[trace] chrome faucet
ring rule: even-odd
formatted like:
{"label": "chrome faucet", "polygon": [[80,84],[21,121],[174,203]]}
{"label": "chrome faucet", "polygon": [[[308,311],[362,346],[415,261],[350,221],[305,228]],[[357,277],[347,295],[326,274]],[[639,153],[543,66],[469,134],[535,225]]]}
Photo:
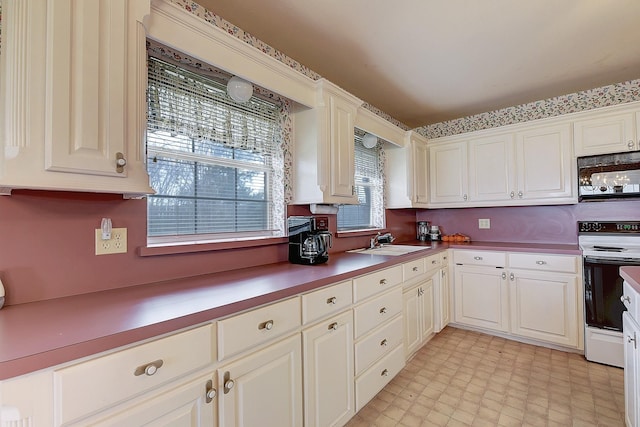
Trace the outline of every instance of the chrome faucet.
{"label": "chrome faucet", "polygon": [[390,232],[384,234],[384,235],[379,232],[377,234],[370,239],[370,249],[373,249],[382,245],[383,244],[388,244],[392,243],[395,239]]}

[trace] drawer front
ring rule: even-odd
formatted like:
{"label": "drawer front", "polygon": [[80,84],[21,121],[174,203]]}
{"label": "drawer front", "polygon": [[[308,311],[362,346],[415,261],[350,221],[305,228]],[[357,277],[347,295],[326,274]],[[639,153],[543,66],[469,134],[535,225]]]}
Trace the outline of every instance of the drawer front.
{"label": "drawer front", "polygon": [[436,254],[430,256],[425,259],[425,268],[427,273],[429,273],[441,268],[442,264],[442,260],[440,254]]}
{"label": "drawer front", "polygon": [[530,253],[511,253],[509,256],[509,266],[513,268],[531,269],[541,271],[551,271],[571,273],[574,274],[578,272],[578,268],[580,264],[580,258],[576,256],[562,255],[536,254]]}
{"label": "drawer front", "polygon": [[441,261],[441,263],[443,267],[448,265],[449,263],[449,251],[444,251],[440,253]]}
{"label": "drawer front", "polygon": [[402,344],[403,336],[403,320],[401,316],[395,317],[395,319],[369,334],[355,345],[355,365],[356,375],[358,375],[371,365],[374,362],[391,351],[397,346]]}
{"label": "drawer front", "polygon": [[56,425],[67,423],[89,414],[103,409],[140,393],[145,392],[213,362],[213,341],[212,324],[201,327],[134,347],[55,371],[54,376],[56,396]]}
{"label": "drawer front", "polygon": [[628,282],[624,281],[623,286],[623,293],[622,300],[629,313],[636,322],[640,323],[640,294],[634,290]]}
{"label": "drawer front", "polygon": [[355,336],[358,338],[390,319],[402,311],[402,288],[398,286],[393,290],[378,297],[359,306],[355,307],[354,312]]}
{"label": "drawer front", "polygon": [[357,278],[353,280],[354,302],[359,302],[373,295],[391,288],[396,285],[402,282],[403,279],[402,266],[399,265],[394,267],[374,272]]}
{"label": "drawer front", "polygon": [[402,265],[403,271],[403,280],[406,282],[422,275],[425,273],[425,258],[420,259],[405,263]]}
{"label": "drawer front", "polygon": [[283,335],[293,330],[301,325],[301,314],[300,299],[296,297],[260,308],[222,320],[218,321],[218,358],[221,360]]}
{"label": "drawer front", "polygon": [[304,325],[320,319],[328,315],[342,310],[348,307],[352,304],[352,281],[346,281],[341,283],[306,294],[301,296],[302,308],[302,319]]}
{"label": "drawer front", "polygon": [[506,267],[506,254],[502,252],[481,251],[467,250],[454,250],[454,262],[457,264],[472,265]]}
{"label": "drawer front", "polygon": [[398,346],[392,352],[376,363],[358,378],[355,383],[356,403],[356,412],[366,405],[373,397],[401,371],[405,363],[404,358],[404,354],[402,346]]}

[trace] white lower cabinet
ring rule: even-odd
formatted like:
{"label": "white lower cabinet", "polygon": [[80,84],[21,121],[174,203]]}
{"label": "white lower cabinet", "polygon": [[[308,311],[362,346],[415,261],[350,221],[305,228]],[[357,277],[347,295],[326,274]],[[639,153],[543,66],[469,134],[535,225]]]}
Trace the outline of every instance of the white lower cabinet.
{"label": "white lower cabinet", "polygon": [[403,292],[404,322],[404,340],[405,354],[408,356],[420,348],[429,336],[434,333],[434,291],[433,280],[428,279],[408,289]]}
{"label": "white lower cabinet", "polygon": [[447,326],[451,320],[451,294],[449,274],[448,252],[444,252],[440,254],[441,260],[441,269],[435,274],[439,275],[438,280],[432,279],[434,282],[434,332],[439,332]]}
{"label": "white lower cabinet", "polygon": [[295,335],[241,358],[218,369],[219,420],[221,426],[300,427],[303,422],[303,410],[301,340],[300,333]]}
{"label": "white lower cabinet", "polygon": [[353,330],[353,314],[351,309],[343,313],[328,319],[302,331],[303,341],[304,369],[303,377],[305,409],[304,416],[306,427],[334,426],[342,426],[355,414],[354,405],[354,353]]}
{"label": "white lower cabinet", "polygon": [[626,310],[623,315],[624,357],[624,385],[625,407],[625,420],[627,427],[636,427],[640,426],[640,343],[640,326]]}
{"label": "white lower cabinet", "polygon": [[355,385],[356,395],[356,411],[359,411],[363,407],[401,371],[405,364],[404,350],[402,346],[398,346],[387,355],[375,363],[356,379]]}
{"label": "white lower cabinet", "polygon": [[460,265],[455,268],[455,322],[497,331],[506,332],[509,328],[508,317],[509,313],[508,287],[504,268]]}

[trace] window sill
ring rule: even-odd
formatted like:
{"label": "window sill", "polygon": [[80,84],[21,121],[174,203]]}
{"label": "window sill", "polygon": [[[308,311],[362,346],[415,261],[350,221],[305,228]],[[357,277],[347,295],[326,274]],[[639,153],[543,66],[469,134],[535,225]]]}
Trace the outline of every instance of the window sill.
{"label": "window sill", "polygon": [[340,231],[336,232],[336,237],[340,238],[341,237],[351,237],[370,236],[379,232],[382,233],[388,232],[386,228],[373,228],[371,229],[367,229],[348,231],[350,230]]}
{"label": "window sill", "polygon": [[160,245],[140,247],[138,253],[140,257],[178,254],[194,253],[212,251],[232,249],[239,249],[256,247],[283,244],[288,242],[288,237],[269,237],[271,238],[244,240],[239,240],[219,242],[187,243],[169,243]]}

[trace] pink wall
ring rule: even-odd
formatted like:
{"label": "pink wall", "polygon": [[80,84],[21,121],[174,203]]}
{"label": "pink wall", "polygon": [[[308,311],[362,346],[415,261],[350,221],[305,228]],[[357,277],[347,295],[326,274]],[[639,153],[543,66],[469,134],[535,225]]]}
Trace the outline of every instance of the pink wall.
{"label": "pink wall", "polygon": [[[155,282],[164,280],[287,261],[287,244],[242,249],[229,249],[195,253],[140,257],[136,248],[144,247],[146,240],[146,200],[125,200],[115,195],[59,192],[15,191],[13,196],[0,196],[0,275],[6,287],[8,305]],[[590,219],[640,219],[640,201],[631,201],[560,206],[426,210],[387,210],[387,228],[401,241],[415,240],[415,219],[431,221],[442,226],[445,233],[460,232],[471,236],[474,240],[520,242],[577,243],[576,221]],[[94,256],[94,229],[99,228],[101,217],[111,217],[114,227],[127,227],[129,251],[125,254]],[[349,237],[337,237],[332,252],[339,252],[368,245],[372,232]],[[307,206],[289,206],[289,215],[308,215],[309,211]],[[477,230],[477,218],[491,218],[491,230]],[[330,216],[331,230],[335,232],[335,216]]]}
{"label": "pink wall", "polygon": [[[577,243],[577,221],[592,220],[633,220],[640,221],[640,201],[627,201],[615,202],[590,202],[573,205],[506,207],[426,210],[419,211],[416,216],[418,220],[426,220],[441,227],[443,233],[448,234],[461,233],[469,236],[475,241],[528,242],[573,244]],[[487,230],[478,230],[478,221],[482,218],[488,218],[491,222],[491,228]]]}

